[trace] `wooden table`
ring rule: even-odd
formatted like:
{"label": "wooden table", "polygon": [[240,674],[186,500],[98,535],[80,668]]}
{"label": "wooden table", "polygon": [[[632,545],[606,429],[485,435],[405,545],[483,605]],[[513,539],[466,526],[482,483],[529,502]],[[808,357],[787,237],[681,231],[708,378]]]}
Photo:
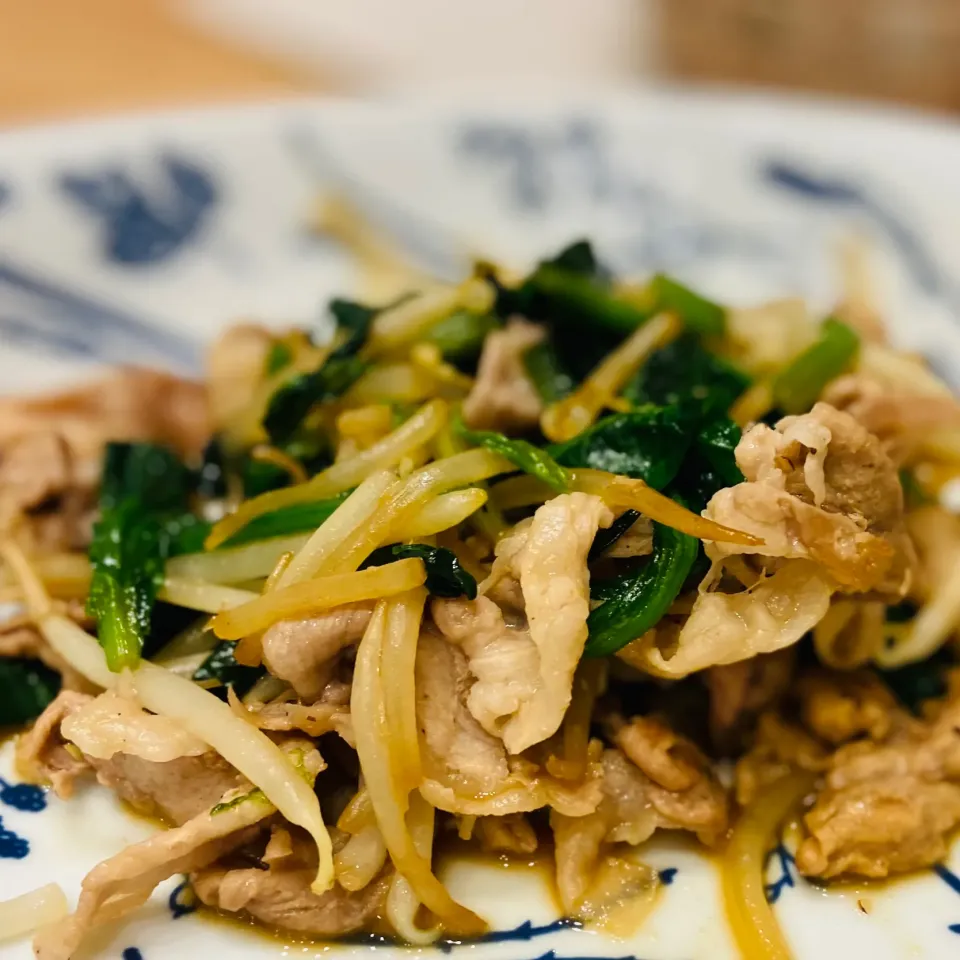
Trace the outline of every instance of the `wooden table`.
{"label": "wooden table", "polygon": [[0,0],[0,126],[134,109],[257,98],[269,98],[316,88],[315,80],[298,75],[295,68],[270,62],[204,35],[172,16],[162,0]]}

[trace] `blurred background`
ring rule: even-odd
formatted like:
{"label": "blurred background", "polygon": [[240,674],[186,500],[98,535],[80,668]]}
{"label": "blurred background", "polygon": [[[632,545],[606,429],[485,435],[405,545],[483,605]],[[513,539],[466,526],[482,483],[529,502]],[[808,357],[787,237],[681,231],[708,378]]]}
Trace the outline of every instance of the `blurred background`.
{"label": "blurred background", "polygon": [[899,102],[952,111],[960,109],[960,0],[338,0],[0,0],[0,124],[6,125],[140,108],[269,98],[298,93],[381,95],[428,91],[445,95],[489,93],[518,88],[560,91],[662,80],[761,85]]}

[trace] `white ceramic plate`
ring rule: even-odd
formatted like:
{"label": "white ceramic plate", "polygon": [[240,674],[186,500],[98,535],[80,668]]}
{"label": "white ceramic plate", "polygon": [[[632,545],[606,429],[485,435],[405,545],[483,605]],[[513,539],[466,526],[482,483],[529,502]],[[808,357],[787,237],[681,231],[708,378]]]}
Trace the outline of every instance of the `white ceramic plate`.
{"label": "white ceramic plate", "polygon": [[[314,320],[326,295],[351,289],[351,265],[341,249],[306,230],[311,202],[324,187],[342,191],[432,270],[455,274],[468,250],[523,264],[579,236],[593,237],[612,267],[633,274],[664,268],[719,297],[738,302],[801,293],[826,307],[836,291],[836,244],[853,228],[876,246],[880,295],[899,340],[927,355],[943,375],[960,383],[960,128],[912,116],[725,95],[656,94],[556,106],[353,105],[307,102],[63,126],[0,136],[0,383],[5,391],[38,390],[86,376],[94,365],[136,361],[196,372],[205,341],[234,318],[253,315],[278,324]],[[532,877],[492,867],[456,867],[447,877],[455,892],[508,935],[445,949],[481,960],[570,960],[583,957],[720,960],[737,955],[725,924],[714,868],[686,846],[658,838],[648,854],[665,879],[657,909],[638,935],[624,942],[560,925],[546,885]],[[825,894],[799,880],[785,851],[771,857],[769,892],[798,959],[949,957],[960,948],[960,849],[953,863],[889,887]],[[153,829],[123,814],[104,790],[90,788],[69,804],[15,783],[8,743],[0,756],[0,897],[12,896],[56,878],[73,899],[88,868]],[[128,960],[365,954],[370,945],[292,945],[192,912],[176,882],[165,884],[144,911],[99,939],[99,956]],[[28,944],[0,946],[0,960],[26,960]],[[412,951],[380,946],[391,957]]]}

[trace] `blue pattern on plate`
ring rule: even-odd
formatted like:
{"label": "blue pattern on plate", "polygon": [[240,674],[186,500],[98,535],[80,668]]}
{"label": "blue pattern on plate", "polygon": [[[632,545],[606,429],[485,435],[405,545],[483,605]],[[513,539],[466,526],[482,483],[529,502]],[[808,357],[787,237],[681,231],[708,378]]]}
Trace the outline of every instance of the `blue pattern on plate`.
{"label": "blue pattern on plate", "polygon": [[[559,189],[566,191],[578,187],[595,200],[604,200],[610,192],[612,183],[609,164],[600,127],[586,118],[573,117],[558,125],[544,130],[533,130],[526,126],[500,122],[477,122],[464,125],[457,134],[456,147],[460,155],[505,169],[509,193],[515,206],[520,210],[543,212]],[[569,166],[573,173],[572,181],[558,176],[557,164]]]}
{"label": "blue pattern on plate", "polygon": [[143,960],[143,956],[140,950],[135,947],[129,947],[124,949],[121,955],[122,960]]}
{"label": "blue pattern on plate", "polygon": [[553,949],[533,959],[536,960],[640,960],[633,955],[625,955],[617,957],[608,957],[606,958],[594,956],[590,957],[575,957],[558,954]]}
{"label": "blue pattern on plate", "polygon": [[[932,868],[933,872],[951,888],[955,893],[960,894],[960,877],[951,870],[946,865],[942,864],[935,864]],[[960,923],[949,924],[947,929],[953,933],[960,934]]]}
{"label": "blue pattern on plate", "polygon": [[109,363],[152,363],[190,372],[199,369],[200,347],[182,335],[135,315],[88,297],[41,276],[30,273],[10,263],[0,260],[0,340],[9,345],[15,344],[48,354]]}
{"label": "blue pattern on plate", "polygon": [[668,886],[673,883],[678,872],[678,868],[671,867],[662,869],[659,872],[659,880],[663,885]]}
{"label": "blue pattern on plate", "polygon": [[28,841],[13,831],[4,827],[2,818],[0,818],[0,859],[23,859],[28,855],[30,848]]}
{"label": "blue pattern on plate", "polygon": [[877,199],[870,191],[855,183],[846,179],[817,174],[791,161],[779,159],[767,162],[762,169],[762,177],[771,184],[814,203],[843,208],[858,212],[883,232],[893,245],[917,286],[929,296],[943,298],[956,308],[960,308],[960,288],[944,274],[918,233],[886,202]]}
{"label": "blue pattern on plate", "polygon": [[460,241],[441,226],[406,208],[391,197],[386,196],[359,180],[353,172],[343,166],[312,129],[300,127],[287,130],[284,141],[294,162],[326,189],[333,189],[348,200],[373,224],[388,236],[426,272],[437,277],[453,280],[460,278],[469,264]]}
{"label": "blue pattern on plate", "polygon": [[537,938],[554,934],[563,930],[578,929],[582,926],[576,921],[562,918],[543,925],[535,925],[529,920],[522,923],[516,927],[504,930],[496,930],[464,940],[447,939],[438,942],[437,946],[442,952],[447,953],[460,946],[474,946],[480,944],[508,942],[526,942]]}
{"label": "blue pattern on plate", "polygon": [[102,223],[105,254],[111,262],[126,265],[148,265],[165,261],[198,236],[219,196],[219,191],[211,174],[195,162],[172,154],[158,156],[156,163],[161,175],[161,183],[154,185],[142,185],[119,165],[110,166],[92,174],[66,172],[58,179],[61,190]]}
{"label": "blue pattern on plate", "polygon": [[764,889],[767,901],[771,904],[776,904],[785,889],[795,887],[798,876],[794,856],[782,842],[768,853],[764,862],[764,872],[768,870],[770,863],[775,860],[779,871],[779,876],[774,880],[765,884]]}
{"label": "blue pattern on plate", "polygon": [[46,791],[37,785],[23,783],[15,784],[7,781],[0,777],[0,803],[23,812],[40,812],[47,808]]}
{"label": "blue pattern on plate", "polygon": [[176,920],[182,917],[196,912],[198,908],[196,897],[186,877],[171,893],[168,899],[168,907],[171,913],[172,919]]}

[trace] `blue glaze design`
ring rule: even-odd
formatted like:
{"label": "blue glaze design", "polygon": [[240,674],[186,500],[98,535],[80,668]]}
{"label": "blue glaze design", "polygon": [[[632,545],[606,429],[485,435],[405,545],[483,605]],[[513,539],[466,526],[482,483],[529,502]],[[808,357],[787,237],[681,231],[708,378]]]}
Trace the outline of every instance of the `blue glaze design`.
{"label": "blue glaze design", "polygon": [[116,364],[136,362],[166,366],[186,372],[197,372],[200,367],[200,347],[182,335],[164,328],[160,322],[156,323],[85,296],[38,275],[30,273],[10,263],[0,260],[0,340],[7,345],[17,345],[44,353]]}
{"label": "blue glaze design", "polygon": [[198,908],[195,895],[186,877],[171,893],[168,899],[168,907],[174,920],[196,912]]}
{"label": "blue glaze design", "polygon": [[59,187],[65,194],[103,223],[105,254],[111,262],[126,265],[148,265],[165,261],[198,236],[218,198],[219,191],[211,174],[195,163],[171,154],[159,156],[157,161],[163,182],[154,187],[141,185],[119,166],[112,166],[90,175],[68,172],[59,177]]}
{"label": "blue glaze design", "polygon": [[557,954],[555,950],[551,950],[533,959],[536,960],[641,960],[633,955],[624,955],[617,957],[609,957],[603,958],[595,956],[589,957],[576,957]]}
{"label": "blue glaze design", "polygon": [[[934,873],[956,893],[960,895],[960,877],[943,864],[939,863],[933,865],[932,869]],[[947,928],[951,933],[960,934],[960,923],[948,924]]]}
{"label": "blue glaze design", "polygon": [[0,802],[8,806],[23,812],[39,812],[44,810],[47,806],[46,794],[43,788],[30,784],[12,784],[0,777]]}
{"label": "blue glaze design", "polygon": [[960,894],[960,876],[954,873],[943,863],[933,864],[932,871],[942,880],[956,893]]}
{"label": "blue glaze design", "polygon": [[671,868],[666,868],[659,871],[659,880],[663,885],[668,886],[673,883],[678,872],[678,868],[670,867]]}
{"label": "blue glaze design", "polygon": [[772,860],[776,859],[780,874],[774,881],[765,884],[764,889],[767,901],[772,905],[777,903],[784,890],[796,886],[798,876],[794,857],[790,851],[781,843],[767,854],[764,863],[764,871],[766,872]]}
{"label": "blue glaze design", "polygon": [[534,925],[529,919],[512,929],[491,931],[482,935],[463,940],[448,939],[437,942],[437,946],[442,952],[447,953],[460,946],[505,942],[527,942],[537,938],[553,934],[563,930],[578,929],[582,926],[578,921],[562,918],[543,925]]}
{"label": "blue glaze design", "polygon": [[353,204],[367,218],[411,257],[414,262],[428,273],[442,279],[459,280],[469,265],[460,240],[441,226],[407,209],[391,198],[360,182],[352,172],[343,166],[310,128],[294,128],[285,135],[285,142],[292,158],[312,179],[328,188],[333,187]]}
{"label": "blue glaze design", "polygon": [[[555,168],[556,163],[566,163],[575,171],[574,175],[589,196],[596,200],[606,199],[610,193],[612,183],[601,131],[595,123],[586,119],[574,117],[555,128],[546,130],[532,130],[528,126],[498,122],[469,123],[460,130],[456,143],[457,151],[466,158],[507,169],[509,191],[513,202],[520,210],[540,212],[546,209],[559,186]],[[563,177],[563,190],[569,190],[577,185]]]}
{"label": "blue glaze design", "polygon": [[960,306],[960,288],[944,275],[933,256],[919,235],[885,202],[876,199],[871,192],[846,179],[817,175],[794,163],[780,159],[767,161],[762,170],[762,176],[769,184],[815,203],[844,207],[858,211],[883,232],[892,243],[917,286],[929,296],[943,298],[956,308]]}
{"label": "blue glaze design", "polygon": [[129,947],[124,949],[121,955],[122,960],[143,960],[143,956],[140,950],[135,947]]}
{"label": "blue glaze design", "polygon": [[23,859],[28,855],[30,848],[28,841],[11,830],[4,828],[2,818],[0,818],[0,859]]}

